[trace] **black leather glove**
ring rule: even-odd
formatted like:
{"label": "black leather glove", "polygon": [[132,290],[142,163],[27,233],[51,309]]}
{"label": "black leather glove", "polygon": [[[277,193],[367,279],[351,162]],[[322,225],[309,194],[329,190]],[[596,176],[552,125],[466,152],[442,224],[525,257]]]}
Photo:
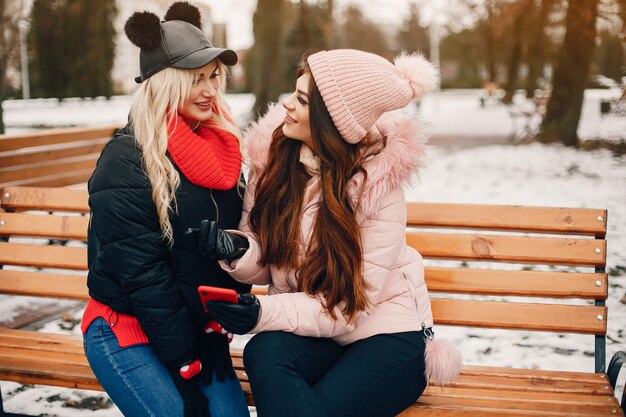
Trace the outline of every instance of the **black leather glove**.
{"label": "black leather glove", "polygon": [[[208,406],[208,399],[202,393],[199,386],[200,370],[193,367],[199,365],[199,361],[194,361],[197,363],[185,364],[181,365],[180,363],[172,362],[167,363],[167,367],[174,383],[182,399],[184,408],[184,417],[210,417]],[[181,376],[181,370],[183,375],[185,373],[188,378]]]}
{"label": "black leather glove", "polygon": [[202,382],[207,385],[212,384],[214,372],[218,381],[224,381],[227,376],[231,380],[235,378],[235,373],[229,351],[229,344],[227,335],[214,332],[212,333],[205,333],[200,336],[198,355],[202,365]]}
{"label": "black leather glove", "polygon": [[238,295],[238,304],[215,301],[210,301],[205,304],[211,317],[215,320],[226,330],[235,334],[245,334],[251,331],[255,327],[258,322],[260,311],[260,304],[256,296],[247,293]]}
{"label": "black leather glove", "polygon": [[188,229],[187,234],[192,234],[197,232],[197,246],[200,252],[212,259],[232,261],[243,256],[249,247],[248,239],[246,237],[224,231],[218,227],[216,221],[202,220],[199,229]]}

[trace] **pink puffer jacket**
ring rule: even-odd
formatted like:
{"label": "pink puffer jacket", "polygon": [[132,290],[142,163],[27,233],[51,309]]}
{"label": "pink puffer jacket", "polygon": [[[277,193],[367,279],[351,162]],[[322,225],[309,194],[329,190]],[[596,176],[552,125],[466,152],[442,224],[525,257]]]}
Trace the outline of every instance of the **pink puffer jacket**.
{"label": "pink puffer jacket", "polygon": [[[360,224],[364,264],[364,276],[369,287],[368,294],[371,301],[371,308],[361,313],[353,324],[348,324],[337,309],[337,321],[324,312],[323,303],[317,298],[298,291],[294,270],[286,270],[269,266],[262,269],[257,263],[260,254],[259,247],[248,225],[248,213],[254,203],[255,173],[261,172],[266,162],[273,131],[284,119],[284,110],[274,105],[265,116],[247,132],[245,139],[247,151],[252,163],[251,176],[244,198],[244,211],[239,229],[249,238],[250,248],[242,258],[230,264],[222,263],[222,267],[240,282],[269,286],[269,296],[260,296],[261,316],[253,332],[280,330],[292,332],[299,335],[332,338],[340,344],[347,344],[378,334],[421,330],[420,320],[427,327],[431,327],[433,322],[429,296],[424,280],[424,273],[421,255],[405,243],[406,207],[402,186],[409,181],[421,164],[423,153],[423,139],[419,123],[410,117],[398,114],[386,114],[377,124],[378,130],[389,138],[385,149],[365,163],[367,182],[363,185],[363,175],[357,175],[350,180],[349,193],[355,205],[362,188],[363,194],[356,216]],[[304,144],[299,158],[313,177],[307,185],[303,203],[302,223],[303,251],[305,251],[320,197],[317,174],[318,162],[308,147]]]}

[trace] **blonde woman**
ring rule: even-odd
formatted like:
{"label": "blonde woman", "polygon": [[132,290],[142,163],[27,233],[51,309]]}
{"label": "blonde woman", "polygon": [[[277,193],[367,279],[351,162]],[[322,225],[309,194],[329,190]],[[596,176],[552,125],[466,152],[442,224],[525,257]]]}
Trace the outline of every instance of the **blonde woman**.
{"label": "blonde woman", "polygon": [[133,98],[128,125],[116,133],[104,149],[88,185],[91,214],[88,245],[89,263],[88,283],[90,298],[82,320],[86,356],[98,380],[125,416],[248,416],[247,404],[230,360],[227,333],[210,330],[208,316],[204,311],[197,294],[198,285],[229,287],[245,293],[251,287],[236,282],[220,269],[216,261],[203,255],[185,232],[190,228],[199,228],[201,220],[208,219],[225,228],[235,228],[240,220],[242,206],[240,133],[233,121],[223,100],[226,66],[238,62],[234,51],[213,47],[200,29],[199,10],[183,1],[172,4],[163,21],[150,12],[136,13],[126,22],[125,30],[129,39],[140,48],[140,75],[136,80],[140,85]]}

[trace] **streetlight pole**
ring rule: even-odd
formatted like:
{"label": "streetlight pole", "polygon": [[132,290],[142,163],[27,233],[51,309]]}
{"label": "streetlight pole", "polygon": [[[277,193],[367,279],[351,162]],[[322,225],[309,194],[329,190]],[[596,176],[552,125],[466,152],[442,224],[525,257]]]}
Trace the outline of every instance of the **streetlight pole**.
{"label": "streetlight pole", "polygon": [[21,20],[18,25],[19,25],[20,48],[21,70],[22,92],[23,99],[30,99],[30,95],[29,72],[28,65],[27,44],[26,37],[28,26],[27,20]]}

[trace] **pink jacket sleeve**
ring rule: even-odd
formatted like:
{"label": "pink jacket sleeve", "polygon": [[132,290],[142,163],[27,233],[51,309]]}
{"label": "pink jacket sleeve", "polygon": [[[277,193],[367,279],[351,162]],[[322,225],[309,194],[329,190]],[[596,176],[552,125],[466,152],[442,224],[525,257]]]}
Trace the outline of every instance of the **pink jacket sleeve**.
{"label": "pink jacket sleeve", "polygon": [[261,315],[258,323],[253,332],[282,330],[304,336],[325,337],[335,337],[354,330],[356,322],[365,317],[378,303],[386,301],[386,287],[394,285],[391,281],[400,255],[405,244],[405,226],[406,212],[403,191],[399,188],[388,193],[380,202],[380,208],[374,218],[366,219],[361,226],[361,234],[364,257],[364,276],[368,286],[368,294],[371,305],[370,309],[363,311],[354,323],[348,324],[341,312],[340,307],[336,307],[336,321],[326,313],[320,299],[301,292],[293,293],[285,293],[259,297],[261,305]]}

